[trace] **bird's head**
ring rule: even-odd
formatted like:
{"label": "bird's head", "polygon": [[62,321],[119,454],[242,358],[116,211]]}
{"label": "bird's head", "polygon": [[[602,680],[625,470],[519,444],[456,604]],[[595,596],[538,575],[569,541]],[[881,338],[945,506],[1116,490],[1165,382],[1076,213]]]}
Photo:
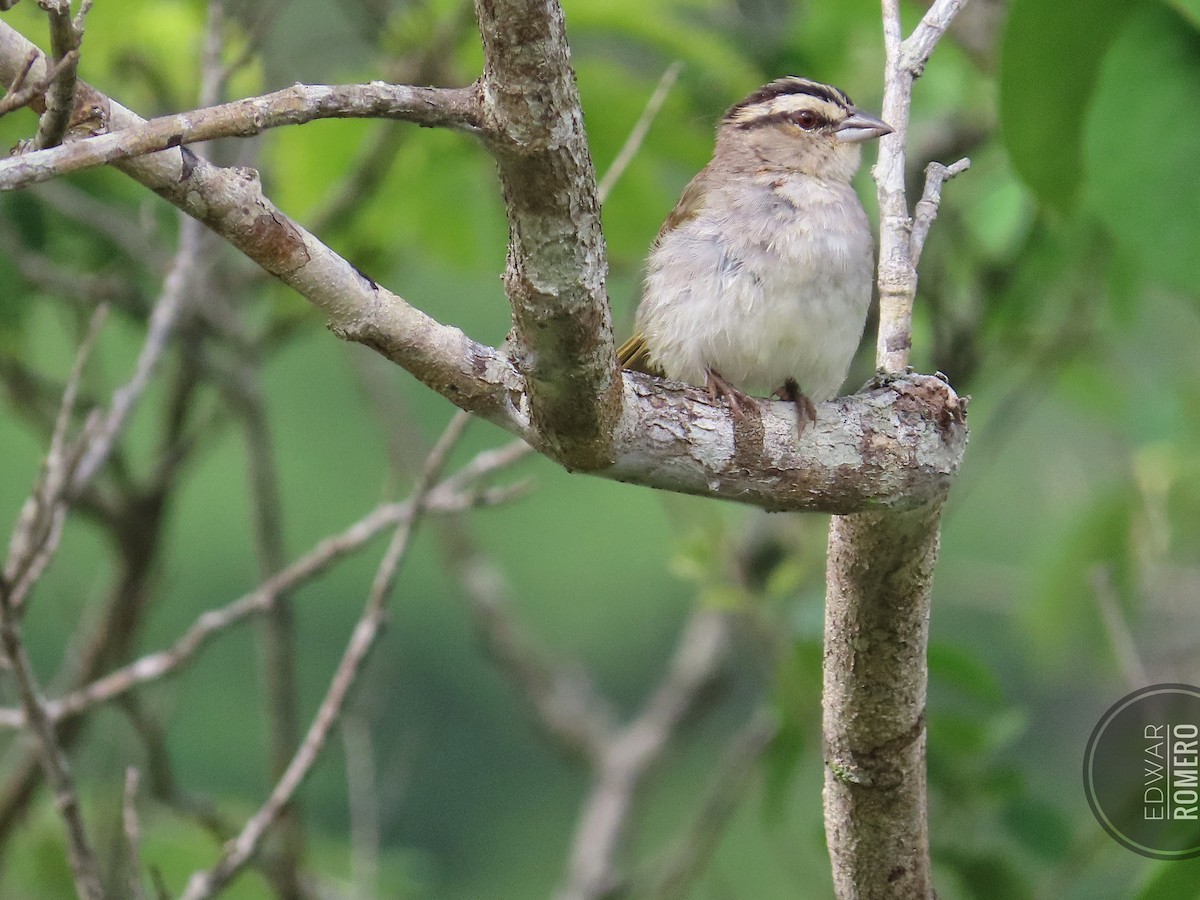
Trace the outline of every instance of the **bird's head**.
{"label": "bird's head", "polygon": [[763,86],[729,109],[718,127],[716,155],[726,154],[766,168],[801,172],[830,180],[849,181],[861,162],[861,142],[878,138],[893,131],[885,122],[858,109],[845,93],[834,87],[799,77],[787,76]]}

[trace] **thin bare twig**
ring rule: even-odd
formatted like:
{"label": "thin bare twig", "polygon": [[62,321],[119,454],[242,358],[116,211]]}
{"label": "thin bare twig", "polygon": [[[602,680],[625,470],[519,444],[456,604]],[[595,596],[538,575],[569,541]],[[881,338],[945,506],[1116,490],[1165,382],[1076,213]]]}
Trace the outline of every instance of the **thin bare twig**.
{"label": "thin bare twig", "polygon": [[44,94],[49,84],[53,82],[66,66],[76,65],[79,57],[78,51],[72,51],[53,63],[45,78],[32,83],[25,83],[29,73],[38,58],[36,54],[31,54],[28,59],[28,63],[11,82],[4,97],[0,101],[0,116],[30,104],[35,98]]}
{"label": "thin bare twig", "polygon": [[[71,693],[47,703],[48,714],[55,723],[79,714],[100,703],[108,702],[137,687],[164,678],[192,660],[211,640],[231,627],[265,610],[272,593],[291,590],[321,574],[337,560],[358,549],[386,528],[402,523],[412,516],[413,507],[410,501],[382,505],[341,533],[320,542],[308,553],[251,592],[221,608],[204,612],[169,648],[146,655]],[[524,485],[484,490],[471,490],[471,482],[504,468],[524,455],[486,451],[469,465],[431,490],[422,507],[424,511],[436,514],[507,503],[524,491]],[[26,718],[21,709],[0,707],[0,727],[26,728]]]}
{"label": "thin bare twig", "polygon": [[610,895],[619,883],[616,855],[630,822],[630,812],[642,779],[662,754],[684,716],[715,677],[724,658],[729,638],[729,614],[713,609],[695,609],[682,632],[669,665],[668,673],[635,719],[606,738],[593,783],[577,825],[570,850],[566,880],[556,895],[559,900],[599,900]]}
{"label": "thin bare twig", "polygon": [[6,90],[6,99],[11,95],[21,90],[25,83],[31,69],[38,58],[37,53],[31,53],[27,57],[24,65],[11,80]]}
{"label": "thin bare twig", "polygon": [[0,160],[0,190],[14,190],[83,169],[155,153],[168,148],[227,137],[250,137],[276,127],[301,124],[323,118],[390,118],[476,131],[482,127],[473,88],[423,88],[374,82],[354,85],[296,85],[268,94],[150,120],[134,128],[121,129],[45,149],[38,149]]}
{"label": "thin bare twig", "polygon": [[[913,221],[908,206],[904,182],[905,154],[913,84],[922,72],[936,44],[965,0],[936,0],[907,40],[903,40],[899,0],[882,0],[884,41],[886,58],[883,117],[894,131],[881,139],[878,160],[874,170],[880,209],[879,281],[880,311],[876,365],[883,372],[894,374],[905,372],[911,345],[912,308],[917,286],[916,259],[913,253]],[[922,232],[915,246],[922,246],[937,208],[926,206],[927,221],[921,223]],[[956,173],[970,164],[955,163]]]}
{"label": "thin bare twig", "polygon": [[145,900],[146,896],[142,879],[141,848],[141,831],[138,818],[136,802],[139,780],[138,770],[130,765],[126,770],[122,817],[129,865],[129,885],[130,895],[133,900]]}
{"label": "thin bare twig", "polygon": [[107,306],[101,305],[94,312],[65,385],[53,429],[47,454],[36,485],[24,505],[10,539],[7,556],[0,578],[0,589],[4,590],[13,609],[19,612],[29,591],[40,577],[53,554],[65,516],[65,508],[60,501],[79,463],[79,447],[67,447],[67,432],[73,415],[84,368],[94,349],[107,315]]}
{"label": "thin bare twig", "polygon": [[[214,801],[205,796],[188,792],[180,788],[174,773],[168,750],[166,729],[146,709],[137,694],[125,694],[119,703],[133,730],[141,742],[145,757],[145,769],[151,796],[169,810],[197,825],[221,843],[237,833],[236,823],[223,817]],[[278,853],[271,848],[263,847],[256,857],[253,864],[267,877],[278,868],[281,861]],[[307,876],[300,882],[308,894],[312,895],[312,876]],[[169,894],[159,893],[164,899]]]}
{"label": "thin bare twig", "polygon": [[[901,49],[902,55],[902,65],[916,78],[922,74],[929,58],[938,43],[960,10],[967,5],[968,0],[934,0],[908,39],[904,41]],[[885,10],[889,3],[893,0],[885,0]]]}
{"label": "thin bare twig", "polygon": [[[126,661],[153,592],[151,581],[156,565],[170,493],[177,484],[172,475],[194,453],[196,429],[185,429],[186,409],[197,395],[194,368],[186,363],[178,371],[168,392],[168,419],[158,452],[161,461],[145,486],[136,485],[120,474],[126,468],[123,463],[114,467],[114,477],[103,492],[92,489],[78,500],[103,522],[114,540],[117,570],[97,616],[86,618],[68,639],[66,654],[50,684],[64,684],[74,689],[92,682],[115,664]],[[24,741],[26,751],[14,753],[0,785],[0,846],[14,835],[43,778],[36,752]],[[79,719],[56,722],[55,735],[67,754],[84,733],[84,723]]]}
{"label": "thin bare twig", "polygon": [[56,737],[53,721],[47,712],[41,689],[25,649],[18,616],[6,584],[0,584],[0,654],[17,688],[25,720],[37,743],[39,762],[54,794],[56,806],[65,827],[68,857],[77,892],[84,900],[103,900],[107,895],[102,883],[99,865],[84,824],[78,796],[68,762]]}
{"label": "thin bare twig", "polygon": [[759,760],[778,731],[778,723],[774,714],[760,709],[730,741],[693,822],[675,841],[644,894],[637,892],[637,896],[662,900],[681,900],[688,895],[688,890],[710,861],[728,822],[746,793],[746,786]]}
{"label": "thin bare twig", "polygon": [[78,14],[72,18],[69,0],[39,0],[39,4],[49,15],[52,55],[56,63],[53,76],[49,78],[44,111],[40,117],[33,145],[36,151],[60,145],[70,126],[75,104],[79,50],[83,34],[83,21],[92,5],[92,0],[83,0]]}
{"label": "thin bare twig", "polygon": [[381,840],[378,789],[373,748],[369,724],[357,715],[347,715],[342,718],[341,731],[345,760],[350,829],[351,880],[354,900],[375,900],[379,885],[379,864]]}
{"label": "thin bare twig", "polygon": [[[293,607],[286,592],[273,593],[262,618],[261,642],[266,685],[265,705],[268,722],[270,776],[273,780],[281,778],[300,737],[299,699]],[[260,575],[265,580],[285,567],[286,557],[283,541],[282,498],[265,403],[262,397],[259,370],[248,373],[253,380],[243,413],[251,493],[250,502]],[[304,855],[305,838],[300,809],[290,803],[282,812],[278,824],[282,866],[274,871],[272,878],[282,886],[282,896],[299,896],[298,870]]]}
{"label": "thin bare twig", "polygon": [[414,513],[400,523],[381,561],[362,613],[322,702],[296,754],[264,804],[246,823],[239,835],[225,847],[220,860],[211,869],[193,874],[183,894],[181,900],[202,900],[212,896],[233,878],[255,853],[264,835],[310,772],[343,708],[345,700],[382,628],[386,604],[419,522],[426,498],[448,455],[470,420],[470,416],[460,412],[454,418],[428,457],[425,469],[409,497]]}
{"label": "thin bare twig", "polygon": [[963,158],[949,166],[936,162],[930,162],[925,171],[925,183],[922,196],[915,207],[910,240],[911,261],[914,268],[918,265],[930,229],[937,215],[940,204],[943,184],[970,168],[970,159]]}
{"label": "thin bare twig", "polygon": [[116,441],[146,388],[167,344],[182,305],[202,226],[196,221],[186,218],[181,222],[180,247],[151,316],[147,334],[130,380],[114,392],[107,412],[90,415],[78,441],[69,453],[62,452],[62,434],[68,420],[64,417],[73,403],[82,361],[77,361],[74,385],[70,380],[56,429],[58,449],[52,444],[47,460],[47,474],[39,496],[28,503],[12,540],[3,576],[12,608],[19,613],[29,592],[57,549],[69,505],[80,494],[110,455]]}
{"label": "thin bare twig", "polygon": [[660,111],[683,68],[682,61],[675,61],[665,70],[633,128],[597,186],[597,199],[602,205],[641,147],[654,120]]}
{"label": "thin bare twig", "polygon": [[178,249],[163,284],[163,288],[150,316],[146,337],[129,381],[113,393],[108,410],[101,420],[94,436],[89,442],[71,484],[71,491],[78,494],[107,460],[117,436],[121,433],[147,387],[166,349],[189,291],[192,270],[196,263],[204,227],[193,219],[181,217]]}

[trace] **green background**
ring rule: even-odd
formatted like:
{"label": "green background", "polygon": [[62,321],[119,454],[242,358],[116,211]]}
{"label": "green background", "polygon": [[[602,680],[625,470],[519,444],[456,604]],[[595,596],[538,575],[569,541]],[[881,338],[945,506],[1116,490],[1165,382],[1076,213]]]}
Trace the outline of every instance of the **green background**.
{"label": "green background", "polygon": [[[971,447],[947,508],[933,602],[929,721],[930,821],[939,898],[1180,898],[1200,896],[1200,863],[1153,863],[1119,848],[1089,816],[1079,771],[1087,734],[1108,705],[1145,682],[1200,681],[1200,315],[1200,5],[1186,0],[1012,0],[1006,27],[981,49],[954,36],[942,42],[916,91],[909,144],[914,192],[925,160],[971,156],[971,171],[949,185],[921,267],[913,365],[944,372],[970,400]],[[730,604],[783,640],[769,659],[747,638],[726,685],[685,727],[646,789],[628,860],[646,872],[693,814],[726,738],[766,695],[784,726],[691,897],[831,897],[820,815],[819,680],[825,516],[774,517],[716,502],[677,498],[562,472],[542,459],[519,467],[535,489],[516,503],[472,514],[469,529],[509,581],[513,619],[556,660],[583,667],[623,713],[633,713],[659,677],[687,611],[696,603]],[[541,739],[520,699],[479,650],[464,597],[433,528],[424,530],[392,600],[390,622],[349,711],[371,735],[384,849],[379,896],[449,898],[545,897],[560,878],[587,774]],[[682,188],[709,156],[715,118],[761,82],[791,72],[838,84],[866,110],[879,110],[882,48],[876,3],[762,0],[568,0],[564,4],[594,160],[605,171],[665,69],[679,59],[684,69],[637,157],[604,206],[612,304],[619,337],[629,330],[642,256]],[[507,230],[491,160],[470,138],[393,123],[321,122],[202,150],[227,164],[251,150],[271,199],[306,225],[380,131],[395,133],[396,156],[350,220],[318,234],[372,277],[439,319],[495,345],[509,328],[500,282]],[[431,440],[453,412],[447,403],[362,348],[342,345],[300,297],[259,280],[230,252],[220,262],[246,286],[234,301],[249,323],[291,322],[290,338],[272,353],[264,373],[290,559],[407,485],[388,465],[387,430],[398,428],[413,445]],[[235,72],[228,95],[243,96],[291,84],[385,79],[462,22],[426,80],[467,85],[482,64],[477,38],[456,2],[328,4],[305,0],[279,12],[258,61]],[[269,788],[257,628],[226,634],[178,676],[141,694],[167,730],[177,779],[236,818],[252,812]],[[163,647],[203,610],[233,600],[257,583],[242,432],[222,427],[186,469],[169,509],[141,651]],[[66,270],[114,277],[152,299],[161,277],[44,203],[38,188],[0,197],[0,355],[55,380],[67,374],[86,312],[23,277],[16,259],[41,253]],[[80,76],[147,117],[194,106],[205,3],[101,0],[89,16]],[[74,517],[25,621],[35,667],[49,682],[114,575],[108,540],[87,516]],[[381,542],[295,595],[302,716],[314,711],[366,594]],[[95,715],[76,765],[99,846],[118,844],[121,773],[144,754],[124,715],[109,708]],[[0,897],[69,896],[59,825],[45,800],[2,850]],[[349,878],[344,750],[336,738],[301,794],[310,825],[314,869]],[[144,859],[177,891],[190,870],[213,860],[217,845],[188,820],[146,798]],[[46,433],[23,418],[8,377],[0,426],[0,515],[13,523],[45,452]],[[178,222],[164,204],[114,172],[73,175],[72,186],[109,204],[169,256]],[[117,309],[105,331],[86,388],[100,398],[126,378],[143,333],[141,316]],[[759,527],[778,529],[783,552],[762,589],[749,592],[730,575],[733,553]],[[165,398],[151,390],[124,443],[134,471],[149,466]],[[44,47],[46,26],[29,0],[5,19]],[[454,460],[507,440],[496,428],[475,424]],[[227,24],[232,60],[259,11],[249,4]],[[33,116],[18,112],[0,122],[6,146],[33,133]],[[263,881],[250,873],[228,895],[264,897]],[[846,389],[870,376],[869,338]],[[875,208],[865,166],[860,193]],[[906,30],[921,9],[905,5]]]}

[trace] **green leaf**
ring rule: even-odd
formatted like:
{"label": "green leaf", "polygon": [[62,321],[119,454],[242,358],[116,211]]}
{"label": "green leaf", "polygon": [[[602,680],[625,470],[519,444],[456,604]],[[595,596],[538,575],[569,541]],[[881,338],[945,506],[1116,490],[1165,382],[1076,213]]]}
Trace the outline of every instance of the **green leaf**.
{"label": "green leaf", "polygon": [[1014,838],[1034,855],[1051,862],[1065,857],[1070,850],[1072,834],[1070,822],[1061,810],[1049,803],[1026,794],[1010,801],[1004,810],[1002,816],[1005,827]]}
{"label": "green leaf", "polygon": [[951,849],[941,853],[942,863],[956,872],[965,890],[962,895],[977,900],[1022,900],[1033,896],[1033,891],[1027,878],[1014,862],[999,855],[985,852],[967,852]]}
{"label": "green leaf", "polygon": [[784,723],[768,747],[764,757],[763,775],[764,783],[762,813],[764,822],[772,826],[780,824],[788,810],[788,794],[796,769],[801,762],[807,743],[804,731],[794,723]]}
{"label": "green leaf", "polygon": [[1062,527],[1059,539],[1039,573],[1036,588],[1019,612],[1028,625],[1029,637],[1046,659],[1058,667],[1083,653],[1093,670],[1111,660],[1111,640],[1103,623],[1102,604],[1113,600],[1124,616],[1136,608],[1137,558],[1133,551],[1133,534],[1140,501],[1135,491],[1124,482],[1105,490],[1096,489],[1094,498],[1075,516],[1075,521]]}
{"label": "green leaf", "polygon": [[1004,701],[1003,691],[995,675],[988,666],[973,654],[963,648],[941,643],[932,643],[928,651],[928,661],[930,678],[938,683],[955,686],[964,693],[990,707],[1001,706]]}
{"label": "green leaf", "polygon": [[795,644],[789,653],[783,654],[775,673],[773,705],[779,722],[779,730],[769,746],[764,761],[764,817],[767,822],[777,823],[787,808],[786,803],[793,776],[813,738],[819,736],[821,677],[823,650],[819,642],[802,641]]}
{"label": "green leaf", "polygon": [[1122,246],[1132,252],[1148,273],[1193,294],[1197,292],[1195,261],[1200,242],[1200,170],[1196,165],[1196,147],[1200,145],[1200,34],[1164,5],[1146,5],[1130,18],[1111,48],[1100,75],[1085,132],[1086,200]]}
{"label": "green leaf", "polygon": [[1064,211],[1072,207],[1080,187],[1084,122],[1102,61],[1124,18],[1141,4],[1123,0],[1062,0],[1050,4],[1042,0],[1013,0],[1000,52],[999,109],[1003,140],[1017,172],[1044,203]]}
{"label": "green leaf", "polygon": [[1162,0],[1166,5],[1177,12],[1186,19],[1198,30],[1200,30],[1200,0]]}

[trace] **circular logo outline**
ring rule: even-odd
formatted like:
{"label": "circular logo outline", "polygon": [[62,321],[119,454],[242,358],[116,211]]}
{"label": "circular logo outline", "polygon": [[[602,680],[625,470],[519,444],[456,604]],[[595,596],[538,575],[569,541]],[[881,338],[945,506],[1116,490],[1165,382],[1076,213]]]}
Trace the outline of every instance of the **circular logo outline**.
{"label": "circular logo outline", "polygon": [[1162,861],[1181,861],[1200,857],[1200,831],[1194,845],[1180,850],[1163,850],[1147,846],[1126,835],[1112,819],[1096,796],[1094,763],[1097,750],[1105,733],[1119,715],[1138,701],[1151,696],[1163,694],[1180,694],[1188,696],[1200,703],[1200,687],[1182,683],[1160,683],[1141,688],[1125,696],[1109,707],[1093,729],[1086,746],[1083,762],[1083,776],[1085,796],[1096,820],[1111,837],[1127,849],[1144,857]]}

